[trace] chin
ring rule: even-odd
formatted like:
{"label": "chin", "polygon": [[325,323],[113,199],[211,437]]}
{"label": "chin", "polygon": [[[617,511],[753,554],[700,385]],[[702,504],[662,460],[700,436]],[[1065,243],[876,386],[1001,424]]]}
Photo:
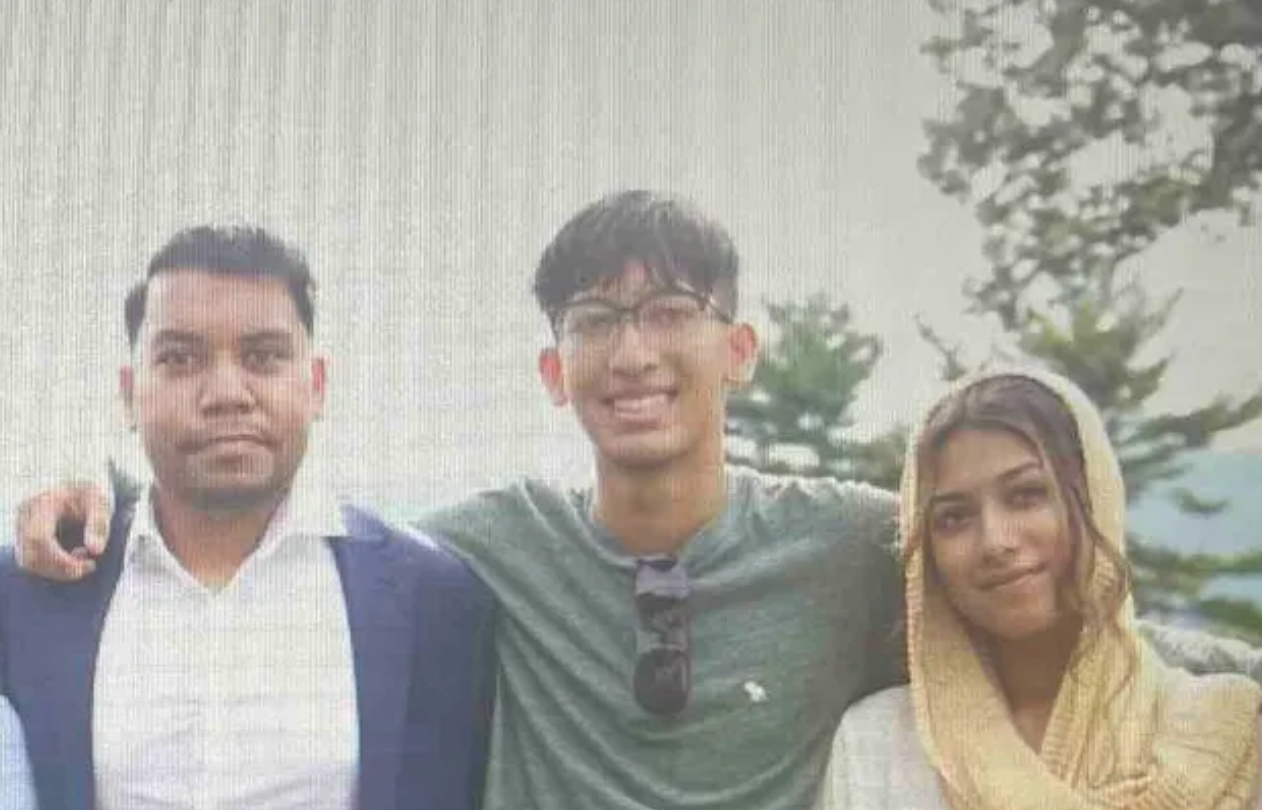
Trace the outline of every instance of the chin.
{"label": "chin", "polygon": [[1036,638],[1060,629],[1064,624],[1064,618],[1056,611],[1033,610],[1029,612],[1015,615],[1010,614],[998,617],[993,616],[987,621],[974,623],[995,638],[1013,642]]}
{"label": "chin", "polygon": [[614,466],[630,468],[651,468],[665,466],[687,455],[686,449],[674,436],[657,434],[625,435],[604,438],[595,442],[604,461]]}
{"label": "chin", "polygon": [[207,482],[200,486],[194,485],[193,490],[194,498],[199,507],[209,510],[234,512],[248,510],[278,499],[283,493],[283,488],[270,479],[240,479],[230,482],[221,481],[212,483]]}
{"label": "chin", "polygon": [[665,468],[679,457],[676,455],[667,453],[620,451],[602,453],[603,459],[607,466],[626,470],[649,471]]}
{"label": "chin", "polygon": [[621,438],[607,442],[601,449],[601,454],[605,461],[617,467],[638,468],[647,468],[664,467],[688,455],[687,451],[667,437],[637,437],[633,439]]}

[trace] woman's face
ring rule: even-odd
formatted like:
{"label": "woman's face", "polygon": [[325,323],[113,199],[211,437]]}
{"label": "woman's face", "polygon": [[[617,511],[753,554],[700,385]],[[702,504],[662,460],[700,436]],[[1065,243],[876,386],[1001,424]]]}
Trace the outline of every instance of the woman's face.
{"label": "woman's face", "polygon": [[1064,582],[1072,575],[1073,543],[1055,479],[1037,451],[1017,435],[1001,429],[960,429],[951,434],[937,454],[926,520],[929,553],[951,602],[968,623],[996,638],[1013,641],[1029,638],[1060,627],[1068,617],[1060,596]]}

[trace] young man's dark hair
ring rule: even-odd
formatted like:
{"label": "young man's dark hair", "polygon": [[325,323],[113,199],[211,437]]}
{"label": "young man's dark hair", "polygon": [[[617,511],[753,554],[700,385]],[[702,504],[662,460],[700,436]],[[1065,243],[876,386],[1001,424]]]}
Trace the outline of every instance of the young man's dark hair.
{"label": "young man's dark hair", "polygon": [[542,254],[535,276],[534,295],[550,321],[575,294],[619,276],[628,260],[643,262],[664,286],[684,285],[714,300],[729,315],[736,313],[739,257],[728,232],[685,199],[646,190],[627,190],[607,195],[579,211],[563,226]]}
{"label": "young man's dark hair", "polygon": [[221,274],[279,278],[286,283],[300,319],[309,335],[314,331],[314,295],[315,283],[304,255],[298,250],[262,228],[254,226],[215,226],[203,225],[186,229],[175,234],[150,260],[145,279],[137,283],[128,294],[125,305],[125,321],[129,345],[134,348],[145,313],[149,281],[161,273],[181,269],[194,269]]}

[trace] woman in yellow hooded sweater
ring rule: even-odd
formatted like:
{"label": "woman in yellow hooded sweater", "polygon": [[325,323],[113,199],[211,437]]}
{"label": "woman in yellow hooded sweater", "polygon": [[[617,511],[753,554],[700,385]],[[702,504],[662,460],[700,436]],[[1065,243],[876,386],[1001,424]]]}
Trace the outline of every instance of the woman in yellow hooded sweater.
{"label": "woman in yellow hooded sweater", "polygon": [[819,806],[827,809],[972,810],[1231,810],[1260,807],[1259,799],[1259,686],[1243,676],[1194,676],[1171,669],[1150,652],[1136,632],[1124,546],[1125,496],[1120,470],[1098,411],[1075,385],[1055,374],[1023,370],[986,373],[959,382],[929,410],[910,442],[901,491],[900,539],[906,567],[909,686],[878,693],[852,708],[841,722]]}

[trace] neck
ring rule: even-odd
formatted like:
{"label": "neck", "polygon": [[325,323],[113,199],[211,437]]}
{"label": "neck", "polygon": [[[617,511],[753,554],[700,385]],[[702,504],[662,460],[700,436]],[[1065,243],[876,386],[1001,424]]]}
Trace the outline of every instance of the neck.
{"label": "neck", "polygon": [[688,540],[718,516],[726,505],[727,491],[724,463],[721,456],[715,460],[693,466],[677,465],[647,469],[614,469],[611,465],[598,463],[598,481],[594,514],[614,535],[628,552],[638,556],[677,553]]}
{"label": "neck", "polygon": [[1040,748],[1066,671],[1080,635],[1080,622],[1065,622],[1055,628],[1028,638],[1013,640],[994,640],[992,646],[995,671],[1019,733],[1034,750]]}
{"label": "neck", "polygon": [[227,584],[258,545],[282,497],[278,496],[244,509],[211,509],[189,503],[155,485],[154,504],[156,517],[165,545],[185,569],[204,586],[217,590]]}

